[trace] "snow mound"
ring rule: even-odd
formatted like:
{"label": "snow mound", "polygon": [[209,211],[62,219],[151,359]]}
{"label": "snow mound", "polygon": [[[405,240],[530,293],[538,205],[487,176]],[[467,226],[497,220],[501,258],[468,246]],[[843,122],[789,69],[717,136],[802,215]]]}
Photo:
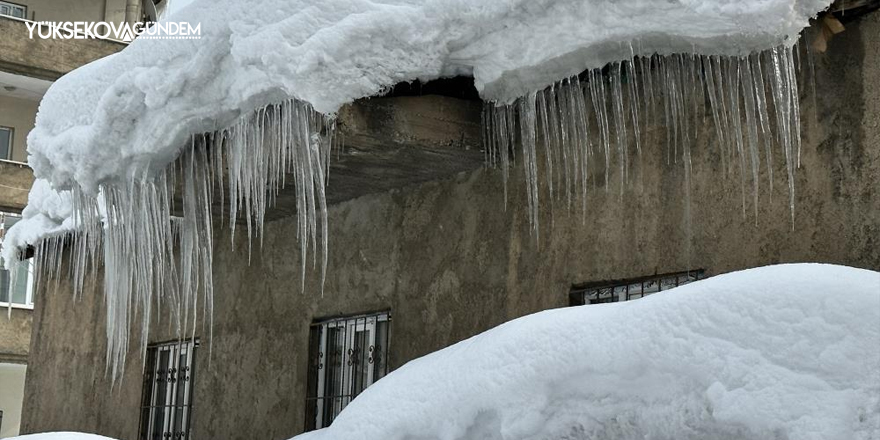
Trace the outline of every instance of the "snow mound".
{"label": "snow mound", "polygon": [[696,53],[718,55],[744,55],[785,44],[792,46],[810,18],[828,6],[831,0],[681,0],[660,2],[651,0],[501,0],[481,3],[468,0],[399,0],[384,2],[361,0],[199,0],[167,19],[201,26],[201,40],[137,40],[121,52],[73,71],[55,83],[45,95],[33,130],[28,137],[29,162],[37,174],[61,190],[78,185],[93,195],[100,184],[126,181],[148,169],[162,169],[175,159],[191,134],[227,128],[239,117],[268,104],[294,98],[310,103],[319,113],[332,114],[349,101],[377,94],[399,82],[471,73],[484,99],[507,102],[583,71],[640,54]]}
{"label": "snow mound", "polygon": [[338,417],[329,428],[295,437],[300,440],[493,439],[573,439],[778,440],[875,440],[880,438],[880,272],[828,265],[800,264],[767,267],[723,275],[631,302],[576,307],[547,311],[518,319],[403,366],[364,391]]}
{"label": "snow mound", "polygon": [[52,432],[48,433],[34,434],[14,437],[10,440],[115,440],[110,438],[91,434],[72,432]]}

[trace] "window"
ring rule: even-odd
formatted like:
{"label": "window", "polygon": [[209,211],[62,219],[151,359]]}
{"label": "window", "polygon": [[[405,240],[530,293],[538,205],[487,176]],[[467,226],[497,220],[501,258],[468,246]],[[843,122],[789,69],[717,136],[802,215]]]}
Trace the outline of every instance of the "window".
{"label": "window", "polygon": [[606,303],[634,300],[661,291],[670,289],[699,280],[704,278],[704,270],[700,269],[691,271],[660,275],[624,280],[586,284],[574,287],[570,294],[571,305],[580,305]]}
{"label": "window", "polygon": [[194,369],[196,349],[199,345],[198,340],[183,341],[153,345],[148,347],[146,356],[139,439],[144,440],[185,440],[190,438],[190,432],[193,388],[195,373]]}
{"label": "window", "polygon": [[387,360],[388,352],[390,313],[381,313],[323,320],[312,324],[310,331],[309,372],[306,402],[306,431],[328,427],[341,410],[366,388],[387,374],[388,370]]}
{"label": "window", "polygon": [[[7,307],[11,304],[14,308],[33,308],[34,276],[33,261],[29,260],[21,263],[15,268],[10,271],[3,268],[5,263],[0,257],[0,307]],[[20,220],[20,215],[10,213],[0,212],[0,242],[1,244],[6,231],[14,224]]]}
{"label": "window", "polygon": [[[12,128],[4,127],[0,127],[0,160],[11,160],[12,150],[13,134],[14,130]],[[2,3],[0,3],[0,8],[2,8]]]}
{"label": "window", "polygon": [[25,6],[7,2],[3,1],[0,1],[0,15],[10,16],[25,19],[27,18],[27,7]]}

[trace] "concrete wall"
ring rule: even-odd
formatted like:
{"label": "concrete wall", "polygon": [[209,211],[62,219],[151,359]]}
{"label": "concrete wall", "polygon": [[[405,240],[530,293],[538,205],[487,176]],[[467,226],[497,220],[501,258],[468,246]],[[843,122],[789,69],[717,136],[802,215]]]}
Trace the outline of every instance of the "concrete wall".
{"label": "concrete wall", "polygon": [[[701,268],[711,275],[760,265],[807,261],[880,269],[880,15],[875,12],[832,40],[828,53],[817,57],[816,98],[803,94],[804,144],[802,166],[797,173],[796,222],[792,228],[782,169],[778,169],[772,202],[763,184],[758,219],[743,216],[738,175],[725,177],[710,147],[695,149],[690,222],[686,216],[682,169],[666,162],[664,127],[652,127],[646,148],[622,197],[616,189],[591,191],[586,216],[542,205],[540,242],[529,234],[520,174],[515,172],[506,211],[500,172],[493,170],[464,173],[450,179],[363,197],[330,208],[330,264],[323,297],[316,272],[308,274],[305,294],[301,292],[295,219],[283,219],[267,224],[262,249],[255,249],[249,265],[245,234],[237,233],[234,250],[225,229],[218,230],[215,242],[215,309],[210,358],[206,334],[198,356],[194,411],[194,439],[285,439],[302,431],[308,327],[316,317],[391,309],[390,365],[394,367],[516,317],[550,308],[567,306],[571,284]],[[76,305],[63,284],[56,295],[40,294],[37,299],[22,432],[81,430],[129,440],[137,436],[142,368],[138,349],[132,349],[124,378],[113,390],[105,372],[102,298],[93,285]],[[708,145],[712,138],[711,113],[705,113],[696,145]],[[154,325],[152,339],[158,341],[174,338],[166,323]]]}
{"label": "concrete wall", "polygon": [[2,424],[0,424],[0,438],[12,437],[18,435],[19,431],[26,373],[27,367],[21,364],[16,364],[0,363],[0,409],[3,413]]}
{"label": "concrete wall", "polygon": [[29,349],[32,324],[32,310],[15,308],[11,309],[11,314],[7,314],[7,307],[3,306],[0,315],[0,363],[26,363]]}
{"label": "concrete wall", "polygon": [[34,127],[36,114],[39,106],[39,102],[5,96],[0,95],[0,126],[14,128],[13,146],[10,160],[22,162],[26,162],[27,158],[27,135]]}
{"label": "concrete wall", "polygon": [[0,49],[0,70],[8,73],[51,81],[57,80],[61,76],[83,65],[126,48],[126,44],[108,40],[91,39],[81,40],[49,39],[31,38],[25,21],[0,16]]}
{"label": "concrete wall", "polygon": [[8,212],[19,212],[24,208],[27,203],[27,197],[34,180],[33,171],[26,164],[0,161],[0,210]]}
{"label": "concrete wall", "polygon": [[[125,21],[126,0],[14,0],[13,3],[26,6],[28,10],[28,19],[36,21],[50,21],[54,22],[75,21],[100,21],[121,22]],[[139,0],[135,0],[134,4],[139,6]]]}

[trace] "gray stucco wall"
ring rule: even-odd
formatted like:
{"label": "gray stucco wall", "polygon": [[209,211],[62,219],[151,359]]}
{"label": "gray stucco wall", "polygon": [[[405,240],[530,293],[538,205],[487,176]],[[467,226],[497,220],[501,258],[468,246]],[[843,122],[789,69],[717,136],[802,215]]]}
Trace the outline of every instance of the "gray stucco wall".
{"label": "gray stucco wall", "polygon": [[[792,229],[783,179],[777,181],[772,203],[764,184],[757,226],[753,217],[743,218],[738,175],[725,179],[708,148],[695,149],[691,227],[687,228],[681,167],[666,163],[663,128],[656,127],[634,174],[638,177],[621,198],[616,190],[590,192],[587,217],[542,207],[540,242],[529,235],[520,175],[514,172],[508,206],[505,210],[499,171],[477,171],[441,181],[365,197],[336,205],[330,209],[330,265],[323,297],[316,272],[308,273],[305,293],[301,292],[295,219],[283,219],[267,224],[263,246],[248,265],[246,237],[238,233],[233,251],[225,229],[218,230],[215,245],[215,309],[211,355],[205,335],[198,357],[193,432],[196,439],[284,439],[301,432],[303,423],[308,325],[317,317],[391,309],[390,365],[394,367],[514,318],[540,310],[568,305],[568,292],[573,283],[640,276],[700,267],[713,274],[774,263],[810,261],[880,269],[880,61],[880,14],[875,12],[834,39],[827,54],[817,56],[816,109],[809,94],[803,96],[804,143],[802,168],[797,172],[797,219]],[[23,431],[80,430],[131,440],[137,436],[142,365],[137,350],[132,351],[124,378],[112,388],[104,366],[103,312],[100,292],[88,291],[77,305],[63,287],[57,294],[38,295],[31,350],[32,364],[27,380]],[[706,145],[712,138],[711,115],[705,114],[698,145]],[[173,339],[166,324],[154,326],[153,341]]]}
{"label": "gray stucco wall", "polygon": [[27,309],[13,308],[10,312],[5,305],[0,308],[0,363],[26,363],[29,349],[32,324],[32,310]]}

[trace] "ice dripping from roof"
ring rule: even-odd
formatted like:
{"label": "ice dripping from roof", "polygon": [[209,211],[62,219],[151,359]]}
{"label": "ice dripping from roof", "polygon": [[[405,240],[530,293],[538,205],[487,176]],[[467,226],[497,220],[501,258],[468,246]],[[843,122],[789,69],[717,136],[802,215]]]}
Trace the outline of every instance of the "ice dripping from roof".
{"label": "ice dripping from roof", "polygon": [[[520,144],[531,227],[536,234],[538,230],[541,168],[549,197],[564,201],[569,211],[579,197],[583,213],[587,211],[586,198],[593,173],[604,177],[604,187],[610,188],[611,166],[618,166],[620,194],[628,183],[631,149],[640,155],[649,116],[661,113],[667,136],[666,146],[674,162],[681,163],[686,181],[691,175],[691,150],[696,147],[701,112],[707,107],[711,110],[716,136],[714,144],[728,174],[738,174],[741,178],[743,215],[746,216],[746,194],[750,192],[757,222],[761,168],[768,170],[767,184],[773,186],[772,159],[776,147],[784,158],[788,190],[788,201],[793,223],[795,203],[794,173],[800,156],[800,110],[795,59],[796,47],[784,46],[743,56],[729,56],[686,54],[637,56],[633,49],[631,58],[564,79],[544,89],[519,98],[513,104],[499,105],[489,103],[484,107],[483,120],[487,159],[491,165],[500,164],[506,189],[511,158]],[[543,160],[539,162],[538,148],[543,149]]]}
{"label": "ice dripping from roof", "polygon": [[[663,105],[675,158],[688,164],[693,140],[687,118],[699,96],[709,95],[725,161],[744,170],[757,168],[756,144],[762,139],[768,149],[770,114],[776,114],[774,136],[786,154],[790,181],[798,140],[797,91],[791,63],[791,47],[810,17],[829,5],[830,0],[684,0],[672,2],[591,0],[470,2],[462,0],[406,0],[390,3],[344,0],[304,1],[268,0],[252,1],[197,1],[171,18],[201,24],[202,40],[138,40],[122,52],[76,70],[53,85],[42,102],[35,129],[29,135],[29,160],[39,180],[23,220],[8,233],[2,252],[10,265],[27,245],[36,245],[42,282],[62,276],[60,250],[66,239],[73,255],[66,267],[78,295],[88,270],[103,264],[109,359],[115,373],[123,366],[134,310],[141,310],[142,342],[152,306],[170,301],[180,333],[193,331],[198,311],[211,315],[212,208],[215,200],[228,205],[231,234],[238,219],[246,223],[248,236],[261,235],[264,214],[280,185],[294,185],[304,273],[311,248],[311,263],[326,271],[326,184],[335,113],[342,104],[377,93],[398,82],[471,73],[483,98],[501,105],[486,110],[487,160],[501,164],[505,181],[517,138],[525,161],[531,222],[537,229],[540,183],[538,157],[547,159],[546,180],[570,206],[585,188],[591,164],[601,154],[605,169],[616,165],[626,179],[629,144],[642,149],[642,126],[656,106]],[[610,79],[598,70],[611,61]]]}

